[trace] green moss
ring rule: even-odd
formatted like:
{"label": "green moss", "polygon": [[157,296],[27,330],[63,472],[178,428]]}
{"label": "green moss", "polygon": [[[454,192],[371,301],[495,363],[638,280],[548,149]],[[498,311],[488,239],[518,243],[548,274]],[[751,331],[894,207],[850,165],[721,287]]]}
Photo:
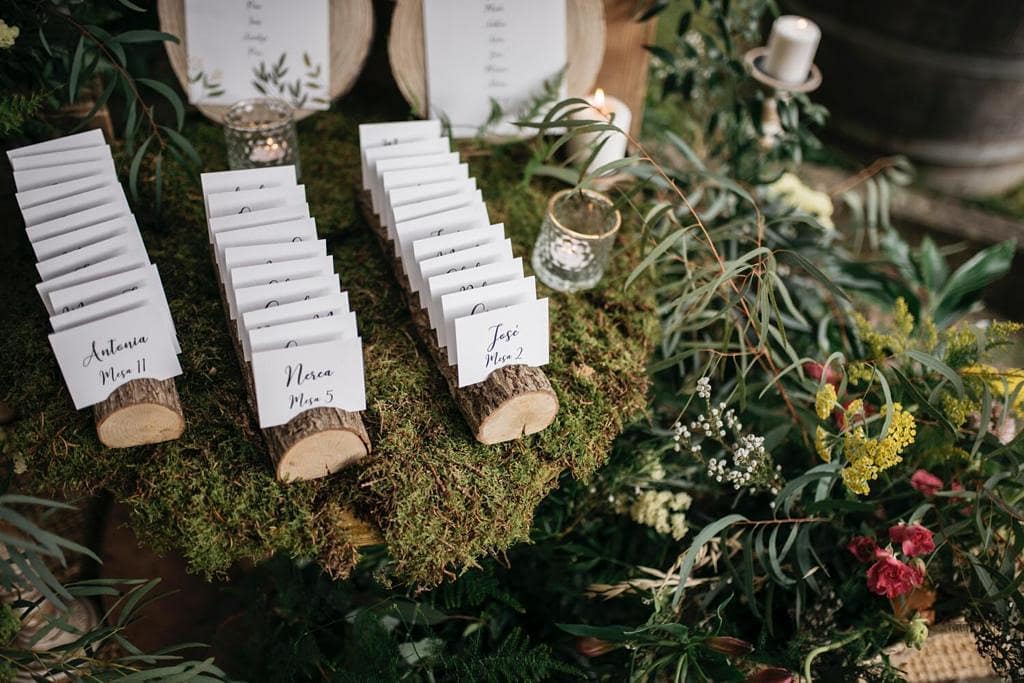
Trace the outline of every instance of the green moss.
{"label": "green moss", "polygon": [[[134,526],[146,542],[159,549],[180,548],[194,570],[209,575],[224,573],[235,560],[261,560],[274,553],[318,558],[333,574],[345,575],[359,555],[344,532],[344,511],[352,509],[381,526],[398,579],[426,586],[527,538],[535,508],[566,471],[585,479],[602,464],[623,424],[643,411],[648,384],[644,370],[653,334],[652,302],[637,291],[622,292],[622,281],[636,257],[636,237],[625,230],[615,265],[602,286],[582,296],[551,295],[552,349],[547,373],[562,402],[557,421],[541,434],[497,447],[477,444],[415,334],[389,267],[356,206],[359,174],[355,122],[338,113],[321,114],[301,125],[302,177],[321,236],[326,238],[359,321],[364,343],[368,405],[365,418],[375,451],[364,463],[328,479],[285,486],[274,480],[257,425],[249,411],[209,260],[199,182],[172,167],[165,169],[163,211],[159,217],[137,212],[152,261],[159,266],[180,336],[184,375],[176,380],[188,423],[184,437],[174,442],[127,450],[106,450],[96,440],[91,411],[74,412],[46,341],[47,321],[34,289],[33,258],[18,221],[7,221],[2,230],[15,255],[0,275],[0,284],[8,294],[0,370],[0,393],[23,417],[8,430],[9,453],[25,461],[29,486],[39,491],[80,492],[107,488],[130,506]],[[492,220],[504,221],[517,253],[528,257],[552,186],[521,183],[521,172],[530,152],[522,145],[473,156],[470,164],[488,202]],[[197,121],[187,130],[211,170],[226,167],[218,127]]]}

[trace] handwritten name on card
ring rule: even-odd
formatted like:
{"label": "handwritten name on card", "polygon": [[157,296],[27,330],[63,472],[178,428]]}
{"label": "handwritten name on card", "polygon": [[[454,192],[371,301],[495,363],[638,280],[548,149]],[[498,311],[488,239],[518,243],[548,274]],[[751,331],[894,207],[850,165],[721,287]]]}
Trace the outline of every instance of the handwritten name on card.
{"label": "handwritten name on card", "polygon": [[76,408],[80,409],[103,401],[118,387],[135,379],[146,378],[164,380],[181,374],[181,369],[159,310],[154,305],[146,305],[51,334],[49,340]]}
{"label": "handwritten name on card", "polygon": [[320,407],[337,408],[352,412],[364,410],[366,406],[364,386],[364,373],[360,337],[342,340],[253,353],[252,366],[261,428],[267,428],[286,423],[299,414],[307,410]]}
{"label": "handwritten name on card", "polygon": [[546,298],[461,318],[455,321],[455,333],[459,362],[457,368],[460,388],[483,381],[497,368],[518,364],[539,367],[549,362],[548,301]]}

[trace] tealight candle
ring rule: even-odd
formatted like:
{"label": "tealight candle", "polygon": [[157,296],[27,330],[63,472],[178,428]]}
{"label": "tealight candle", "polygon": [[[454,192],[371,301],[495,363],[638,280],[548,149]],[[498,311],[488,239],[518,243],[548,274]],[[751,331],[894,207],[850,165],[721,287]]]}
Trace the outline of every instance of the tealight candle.
{"label": "tealight candle", "polygon": [[622,100],[606,94],[599,87],[592,96],[585,98],[591,106],[574,114],[574,118],[582,120],[606,120],[624,132],[606,131],[578,134],[571,138],[568,144],[572,157],[581,163],[587,160],[597,145],[606,140],[586,171],[590,172],[626,156],[628,141],[626,134],[630,129],[632,118],[632,111]]}
{"label": "tealight candle", "polygon": [[763,65],[764,72],[777,80],[788,83],[801,84],[808,78],[821,35],[819,27],[807,18],[791,15],[785,15],[777,18],[773,24]]}
{"label": "tealight candle", "polygon": [[297,138],[292,107],[285,101],[274,98],[255,98],[241,101],[231,106],[224,116],[224,128],[227,145],[229,168],[236,169],[294,164],[297,172],[299,164]]}

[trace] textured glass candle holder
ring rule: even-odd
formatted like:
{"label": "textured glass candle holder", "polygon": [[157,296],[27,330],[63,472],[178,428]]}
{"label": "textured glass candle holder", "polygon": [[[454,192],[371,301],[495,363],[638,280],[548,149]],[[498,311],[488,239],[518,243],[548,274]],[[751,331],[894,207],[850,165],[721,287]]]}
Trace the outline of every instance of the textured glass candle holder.
{"label": "textured glass candle holder", "polygon": [[564,292],[580,291],[593,287],[600,281],[611,254],[616,234],[621,224],[621,216],[608,196],[592,190],[570,190],[560,191],[551,197],[532,255],[532,265],[537,278],[553,289]]}
{"label": "textured glass candle holder", "polygon": [[237,102],[228,109],[224,116],[224,128],[229,166],[232,170],[285,165],[294,165],[298,176],[299,168],[299,153],[293,108],[285,101],[275,98],[252,98]]}

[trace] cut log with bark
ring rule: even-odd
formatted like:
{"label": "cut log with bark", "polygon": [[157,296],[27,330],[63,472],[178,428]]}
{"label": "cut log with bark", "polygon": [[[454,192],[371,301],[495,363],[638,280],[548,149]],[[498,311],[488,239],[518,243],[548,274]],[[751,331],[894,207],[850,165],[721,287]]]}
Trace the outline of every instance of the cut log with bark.
{"label": "cut log with bark", "polygon": [[174,379],[161,380],[145,378],[131,381],[117,388],[103,401],[93,406],[98,439],[109,448],[125,448],[174,440],[182,435],[185,424],[182,409]]}
{"label": "cut log with bark", "polygon": [[[315,479],[329,475],[365,457],[371,451],[371,442],[359,412],[351,412],[336,408],[319,407],[307,410],[297,415],[287,423],[261,430],[278,480],[286,482]],[[218,283],[221,299],[246,388],[248,401],[253,412],[258,416],[255,383],[250,364],[246,361],[235,323],[230,319],[226,293],[222,283]]]}
{"label": "cut log with bark", "polygon": [[457,367],[449,365],[446,353],[438,345],[426,312],[419,304],[418,295],[412,292],[400,260],[394,257],[394,249],[386,230],[372,210],[369,193],[364,192],[359,196],[362,210],[371,228],[379,240],[386,257],[389,257],[411,314],[413,322],[422,340],[477,440],[485,444],[494,444],[512,440],[541,431],[551,424],[557,414],[559,406],[558,399],[545,373],[539,368],[523,365],[512,365],[494,370],[485,381],[459,388]]}

